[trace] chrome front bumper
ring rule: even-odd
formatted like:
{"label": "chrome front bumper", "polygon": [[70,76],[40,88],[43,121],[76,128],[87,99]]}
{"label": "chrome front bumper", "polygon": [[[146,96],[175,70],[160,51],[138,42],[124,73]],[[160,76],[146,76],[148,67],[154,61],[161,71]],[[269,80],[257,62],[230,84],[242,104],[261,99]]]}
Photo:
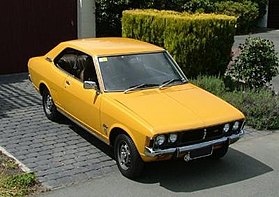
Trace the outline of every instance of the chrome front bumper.
{"label": "chrome front bumper", "polygon": [[170,148],[166,149],[160,149],[154,150],[154,149],[149,147],[145,147],[145,155],[150,157],[154,157],[169,154],[176,154],[177,157],[182,154],[185,153],[195,150],[207,147],[226,143],[227,141],[230,145],[231,144],[235,142],[241,138],[244,134],[244,130],[242,129],[239,134],[234,134],[230,136],[223,137],[215,140],[203,142],[201,143],[191,145],[179,147]]}

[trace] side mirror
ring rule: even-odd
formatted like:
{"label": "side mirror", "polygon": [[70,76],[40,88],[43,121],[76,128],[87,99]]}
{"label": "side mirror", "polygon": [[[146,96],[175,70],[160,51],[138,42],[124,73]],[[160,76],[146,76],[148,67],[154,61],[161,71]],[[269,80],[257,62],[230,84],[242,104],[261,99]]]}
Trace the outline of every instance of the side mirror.
{"label": "side mirror", "polygon": [[84,81],[83,86],[84,89],[92,89],[96,90],[97,93],[99,93],[99,90],[97,85],[96,82],[92,81]]}

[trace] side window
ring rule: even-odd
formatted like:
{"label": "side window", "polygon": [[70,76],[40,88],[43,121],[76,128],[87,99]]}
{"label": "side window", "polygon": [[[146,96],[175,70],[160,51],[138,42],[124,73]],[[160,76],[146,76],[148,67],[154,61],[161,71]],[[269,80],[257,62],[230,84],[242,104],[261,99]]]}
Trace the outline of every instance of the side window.
{"label": "side window", "polygon": [[78,73],[78,68],[76,63],[77,55],[78,57],[77,51],[70,49],[65,49],[62,53],[57,56],[54,60],[55,65],[63,70],[76,77],[77,77]]}
{"label": "side window", "polygon": [[97,77],[92,57],[82,52],[75,50],[76,49],[67,48],[58,55],[54,60],[55,65],[63,70],[67,72],[76,78],[82,81],[95,81],[97,84]]}
{"label": "side window", "polygon": [[93,81],[97,83],[98,82],[96,72],[94,65],[93,60],[91,56],[83,55],[79,55],[77,59],[77,63],[82,69],[80,73],[79,77],[82,82],[85,81]]}

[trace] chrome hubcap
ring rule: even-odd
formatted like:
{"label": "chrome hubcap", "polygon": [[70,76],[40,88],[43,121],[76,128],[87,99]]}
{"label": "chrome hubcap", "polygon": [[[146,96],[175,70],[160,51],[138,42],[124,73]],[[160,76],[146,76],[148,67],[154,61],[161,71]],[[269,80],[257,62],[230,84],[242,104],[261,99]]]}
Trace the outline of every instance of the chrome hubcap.
{"label": "chrome hubcap", "polygon": [[119,153],[118,157],[119,163],[122,169],[127,170],[130,166],[131,156],[129,147],[127,143],[125,142],[123,142],[120,146]]}
{"label": "chrome hubcap", "polygon": [[45,103],[45,109],[47,114],[51,114],[52,112],[53,105],[53,101],[50,95],[47,95],[47,97]]}

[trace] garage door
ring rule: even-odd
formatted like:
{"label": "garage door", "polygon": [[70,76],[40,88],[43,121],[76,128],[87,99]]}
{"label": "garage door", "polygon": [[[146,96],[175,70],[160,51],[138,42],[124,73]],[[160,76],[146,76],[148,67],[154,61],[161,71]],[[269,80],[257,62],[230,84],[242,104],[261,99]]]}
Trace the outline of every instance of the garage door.
{"label": "garage door", "polygon": [[1,1],[0,22],[1,27],[0,34],[0,55],[1,59],[0,68],[0,74],[23,72],[27,71],[27,62],[29,58],[33,56],[44,55],[48,50],[52,48],[60,42],[64,40],[75,39],[77,36],[77,0],[61,0],[57,1],[51,0],[11,0],[7,1]]}
{"label": "garage door", "polygon": [[271,28],[279,28],[279,1],[277,0],[271,0],[269,1],[268,16],[268,27]]}

